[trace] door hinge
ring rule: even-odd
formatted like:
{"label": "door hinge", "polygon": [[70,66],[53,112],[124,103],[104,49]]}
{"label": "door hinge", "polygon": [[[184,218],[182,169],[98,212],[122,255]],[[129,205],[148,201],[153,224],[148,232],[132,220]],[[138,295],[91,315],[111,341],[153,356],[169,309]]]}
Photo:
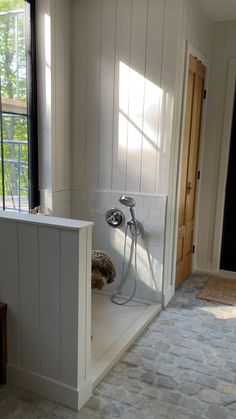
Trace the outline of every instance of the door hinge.
{"label": "door hinge", "polygon": [[206,89],[204,89],[203,94],[203,99],[206,99],[207,92]]}
{"label": "door hinge", "polygon": [[195,245],[193,245],[192,252],[194,255],[195,251]]}
{"label": "door hinge", "polygon": [[200,171],[199,169],[197,176],[198,181],[200,178]]}

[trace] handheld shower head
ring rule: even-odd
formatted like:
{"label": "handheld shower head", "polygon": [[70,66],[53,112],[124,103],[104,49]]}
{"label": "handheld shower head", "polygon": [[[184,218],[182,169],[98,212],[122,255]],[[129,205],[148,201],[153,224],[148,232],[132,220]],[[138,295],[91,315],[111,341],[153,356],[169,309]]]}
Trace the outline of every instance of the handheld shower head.
{"label": "handheld shower head", "polygon": [[123,195],[119,198],[119,202],[125,206],[129,207],[131,215],[132,223],[134,224],[138,223],[137,222],[134,211],[133,207],[135,206],[135,201],[133,197]]}
{"label": "handheld shower head", "polygon": [[135,206],[135,202],[134,198],[127,196],[123,195],[119,198],[119,202],[125,206],[127,206],[131,208]]}

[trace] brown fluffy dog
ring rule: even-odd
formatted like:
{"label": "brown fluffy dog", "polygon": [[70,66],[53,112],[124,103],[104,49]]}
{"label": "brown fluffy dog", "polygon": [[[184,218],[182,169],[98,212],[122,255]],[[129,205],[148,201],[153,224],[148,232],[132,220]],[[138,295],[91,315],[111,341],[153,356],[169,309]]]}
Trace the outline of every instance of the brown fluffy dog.
{"label": "brown fluffy dog", "polygon": [[92,253],[92,289],[97,289],[101,290],[105,285],[113,282],[116,275],[116,271],[113,263],[111,259],[106,253],[106,252],[99,250],[93,250]]}

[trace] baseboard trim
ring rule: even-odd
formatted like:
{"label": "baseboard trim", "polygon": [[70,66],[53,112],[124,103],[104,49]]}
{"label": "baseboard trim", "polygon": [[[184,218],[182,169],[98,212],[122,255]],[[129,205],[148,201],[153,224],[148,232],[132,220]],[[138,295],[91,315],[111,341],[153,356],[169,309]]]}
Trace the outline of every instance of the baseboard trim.
{"label": "baseboard trim", "polygon": [[92,383],[93,382],[89,381],[80,387],[82,388],[78,389],[65,384],[41,375],[31,372],[25,370],[10,364],[7,364],[7,383],[32,392],[42,397],[47,399],[52,400],[58,403],[66,406],[77,411],[88,401],[92,394]]}
{"label": "baseboard trim", "polygon": [[218,276],[223,277],[229,279],[236,279],[236,272],[223,270],[219,270],[217,277]]}
{"label": "baseboard trim", "polygon": [[169,286],[165,291],[164,289],[163,298],[163,306],[166,307],[169,303],[173,297],[175,293],[175,288],[173,286]]}
{"label": "baseboard trim", "polygon": [[219,278],[235,279],[236,281],[236,272],[228,271],[224,270],[220,270],[216,271],[203,269],[199,269],[194,272],[197,274],[205,274],[210,276],[221,277]]}

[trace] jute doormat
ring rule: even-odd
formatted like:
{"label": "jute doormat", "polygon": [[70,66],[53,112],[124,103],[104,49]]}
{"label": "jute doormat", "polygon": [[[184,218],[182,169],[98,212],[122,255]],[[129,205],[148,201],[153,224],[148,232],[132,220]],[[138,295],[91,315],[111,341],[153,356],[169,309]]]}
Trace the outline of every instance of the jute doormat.
{"label": "jute doormat", "polygon": [[197,296],[197,298],[221,303],[229,305],[236,306],[236,279],[228,279],[216,277],[210,277],[207,281],[204,287]]}

